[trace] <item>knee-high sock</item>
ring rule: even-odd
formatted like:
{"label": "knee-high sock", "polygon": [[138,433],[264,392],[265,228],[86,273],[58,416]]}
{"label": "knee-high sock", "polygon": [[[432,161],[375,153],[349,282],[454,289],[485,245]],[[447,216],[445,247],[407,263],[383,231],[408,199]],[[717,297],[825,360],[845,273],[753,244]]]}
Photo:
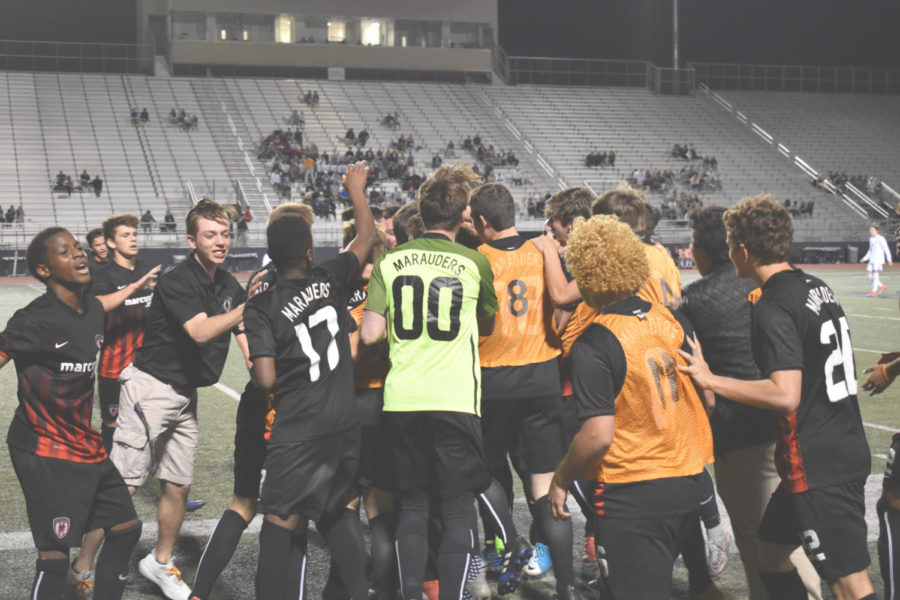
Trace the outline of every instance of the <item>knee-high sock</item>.
{"label": "knee-high sock", "polygon": [[202,600],[207,600],[211,593],[214,585],[221,573],[230,561],[248,524],[238,513],[232,510],[226,510],[218,522],[201,556],[192,590],[192,596]]}
{"label": "knee-high sock", "polygon": [[259,536],[259,553],[256,580],[257,598],[262,599],[282,600],[288,587],[288,570],[290,562],[292,532],[264,519]]}
{"label": "knee-high sock", "polygon": [[474,496],[470,492],[454,497],[441,500],[441,513],[443,530],[441,539],[438,563],[439,576],[441,583],[439,590],[440,600],[461,600],[474,546],[474,535],[471,528],[474,518]]}
{"label": "knee-high sock", "polygon": [[566,590],[575,585],[574,569],[572,549],[573,545],[572,519],[560,522],[555,521],[550,514],[548,506],[550,501],[546,495],[535,502],[539,519],[538,523],[541,530],[541,537],[550,550],[554,574],[556,578],[556,587],[558,593]]}
{"label": "knee-high sock", "polygon": [[884,594],[885,600],[900,600],[900,510],[889,503],[884,497],[877,502],[877,511],[879,523],[878,554],[881,574],[884,582]]}
{"label": "knee-high sock", "polygon": [[396,527],[396,515],[392,513],[384,513],[369,519],[371,556],[372,560],[373,580],[378,600],[394,600],[397,586],[394,550],[393,545]]}
{"label": "knee-high sock", "polygon": [[881,285],[880,274],[878,270],[872,270],[872,280],[873,284],[872,291],[877,292]]}
{"label": "knee-high sock", "polygon": [[705,467],[700,475],[700,516],[706,529],[710,529],[720,524],[720,517],[719,508],[717,503],[714,483],[710,473]]}
{"label": "knee-high sock", "polygon": [[478,495],[479,505],[483,507],[492,522],[498,536],[503,542],[507,552],[512,552],[514,557],[518,554],[519,548],[518,536],[512,518],[505,495],[498,481],[493,481],[488,489]]}
{"label": "knee-high sock", "polygon": [[395,543],[402,596],[404,600],[421,600],[423,592],[423,581],[428,552],[428,533],[429,503],[427,497],[400,498],[400,508]]}
{"label": "knee-high sock", "polygon": [[705,541],[702,534],[700,520],[695,517],[693,521],[687,528],[681,540],[679,548],[689,575],[689,589],[691,593],[701,593],[710,585],[711,579],[707,566]]}
{"label": "knee-high sock", "polygon": [[771,573],[761,572],[760,576],[762,580],[770,598],[781,600],[804,600],[808,597],[806,589],[796,569],[790,571],[781,573]]}
{"label": "knee-high sock", "polygon": [[129,563],[132,553],[140,538],[143,524],[138,520],[134,525],[119,531],[109,531],[106,535],[106,539],[97,561],[95,576],[94,600],[120,600],[127,582],[126,576],[129,569]]}
{"label": "knee-high sock", "polygon": [[288,563],[287,586],[287,597],[291,600],[303,600],[305,592],[305,586],[307,559],[307,536],[304,532],[303,534],[293,534],[291,540],[290,555]]}
{"label": "knee-high sock", "polygon": [[362,531],[357,512],[346,508],[342,508],[334,514],[328,515],[317,523],[319,530],[327,540],[331,555],[336,564],[344,586],[353,600],[368,600],[368,587],[365,571],[366,558]]}
{"label": "knee-high sock", "polygon": [[69,562],[67,558],[51,559],[40,559],[36,561],[35,577],[33,584],[30,598],[37,600],[61,600],[66,598],[66,574],[69,568]]}

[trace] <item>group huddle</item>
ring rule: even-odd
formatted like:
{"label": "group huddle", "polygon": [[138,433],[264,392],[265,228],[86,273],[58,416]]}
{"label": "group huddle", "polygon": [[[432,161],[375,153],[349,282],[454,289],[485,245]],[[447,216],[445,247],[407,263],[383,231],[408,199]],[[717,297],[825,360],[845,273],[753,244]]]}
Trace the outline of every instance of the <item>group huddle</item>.
{"label": "group huddle", "polygon": [[[204,197],[186,215],[189,256],[165,273],[138,258],[138,218],[115,214],[103,224],[107,263],[94,264],[66,228],[51,227],[37,234],[26,251],[29,269],[48,291],[15,313],[0,336],[0,365],[16,362],[19,403],[7,439],[38,553],[31,599],[123,597],[132,553],[143,532],[130,496],[152,476],[161,481],[157,542],[138,568],[167,598],[207,600],[256,512],[264,514],[255,583],[259,599],[304,598],[309,520],[314,522],[330,550],[329,599],[486,600],[493,593],[484,571],[497,570],[496,594],[514,593],[522,577],[554,570],[556,598],[668,599],[674,560],[681,554],[688,568],[691,598],[721,598],[711,576],[725,568],[730,537],[719,517],[711,463],[747,576],[747,598],[822,598],[821,578],[839,600],[876,597],[868,573],[864,485],[872,464],[857,401],[858,386],[847,318],[828,284],[788,264],[793,230],[789,211],[768,196],[744,199],[727,210],[710,206],[692,212],[693,254],[702,278],[685,288],[667,250],[651,239],[655,211],[638,191],[623,186],[598,197],[585,187],[562,190],[548,200],[546,234],[529,240],[517,231],[511,192],[459,164],[437,168],[418,190],[417,200],[392,213],[366,205],[367,165],[352,164],[343,180],[353,206],[340,253],[322,262],[313,257],[313,212],[304,204],[283,204],[271,212],[267,228],[267,261],[244,288],[222,268],[230,245],[228,214],[217,202]],[[198,445],[197,389],[219,381],[232,333],[251,373],[236,412],[233,498],[211,534],[190,587],[172,558],[189,495]],[[897,598],[892,530],[900,524],[900,477],[891,471],[900,433],[890,452],[879,513],[881,570],[887,598]],[[585,516],[586,554],[598,564],[597,587],[576,588],[570,496]],[[523,537],[512,517],[513,471],[520,477],[533,522]],[[880,393],[900,370],[900,358],[874,367],[862,389]],[[103,425],[99,433],[90,427],[96,378]],[[368,550],[359,517],[361,505],[369,516]]]}

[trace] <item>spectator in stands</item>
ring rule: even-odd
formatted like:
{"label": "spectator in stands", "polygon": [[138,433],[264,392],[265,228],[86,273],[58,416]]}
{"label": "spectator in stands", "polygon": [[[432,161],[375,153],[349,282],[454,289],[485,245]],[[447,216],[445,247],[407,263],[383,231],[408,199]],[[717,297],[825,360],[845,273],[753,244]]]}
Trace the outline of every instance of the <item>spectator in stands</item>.
{"label": "spectator in stands", "polygon": [[135,109],[134,107],[130,109],[130,117],[132,125],[139,125],[139,114],[136,108]]}
{"label": "spectator in stands", "polygon": [[15,222],[15,215],[16,213],[14,205],[10,205],[4,217],[5,224],[10,225]]}
{"label": "spectator in stands", "polygon": [[147,233],[151,232],[153,224],[156,222],[149,208],[141,217],[141,224],[143,232]]}
{"label": "spectator in stands", "polygon": [[66,175],[64,185],[64,189],[70,197],[73,191],[74,191],[74,187],[73,182],[71,176]]}
{"label": "spectator in stands", "polygon": [[305,121],[304,116],[295,109],[288,118],[287,121],[288,125],[302,129],[305,125]]}
{"label": "spectator in stands", "polygon": [[353,144],[356,140],[356,136],[353,128],[351,127],[346,132],[344,137],[344,141],[348,144]]}
{"label": "spectator in stands", "polygon": [[103,187],[103,181],[98,173],[91,182],[95,194],[98,198],[101,194]]}
{"label": "spectator in stands", "polygon": [[141,112],[140,115],[140,122],[143,124],[149,123],[150,118],[149,117],[149,113],[146,107],[144,107]]}
{"label": "spectator in stands", "polygon": [[456,156],[454,143],[451,139],[447,144],[445,151],[445,157],[450,158],[455,158]]}
{"label": "spectator in stands", "polygon": [[312,101],[312,105],[313,107],[318,106],[320,99],[319,100],[319,95],[317,91],[313,91]]}
{"label": "spectator in stands", "polygon": [[174,217],[168,208],[164,217],[164,222],[160,229],[162,231],[175,232],[176,228],[176,222]]}
{"label": "spectator in stands", "polygon": [[442,163],[442,160],[439,153],[435,153],[433,156],[431,164],[433,169],[439,169]]}
{"label": "spectator in stands", "polygon": [[91,181],[91,178],[86,169],[81,173],[80,178],[80,182],[82,187],[85,187],[89,185]]}
{"label": "spectator in stands", "polygon": [[22,205],[18,205],[16,212],[16,217],[15,222],[18,224],[24,224],[25,218],[25,212]]}
{"label": "spectator in stands", "polygon": [[170,125],[176,125],[177,123],[177,113],[175,108],[172,108],[168,116],[168,121]]}
{"label": "spectator in stands", "polygon": [[367,141],[369,137],[369,133],[366,129],[362,129],[364,130],[360,131],[357,137],[357,142],[359,146],[365,146]]}
{"label": "spectator in stands", "polygon": [[247,247],[248,229],[248,221],[246,217],[249,213],[249,207],[247,211],[238,218],[236,227],[237,231],[237,246],[243,247]]}

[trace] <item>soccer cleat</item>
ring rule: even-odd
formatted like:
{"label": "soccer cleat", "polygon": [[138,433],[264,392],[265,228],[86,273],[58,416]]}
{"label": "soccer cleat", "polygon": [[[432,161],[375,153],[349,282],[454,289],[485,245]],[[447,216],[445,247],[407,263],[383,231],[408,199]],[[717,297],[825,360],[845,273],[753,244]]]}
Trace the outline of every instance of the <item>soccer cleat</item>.
{"label": "soccer cleat", "polygon": [[504,547],[503,542],[499,538],[495,537],[493,541],[488,541],[481,553],[481,560],[483,569],[489,572],[498,572],[502,569],[503,563],[503,557]]}
{"label": "soccer cleat", "polygon": [[207,502],[204,500],[188,500],[186,504],[186,512],[193,512],[205,506]]}
{"label": "soccer cleat", "polygon": [[423,582],[423,600],[439,600],[439,581],[435,579],[436,580],[429,580]]}
{"label": "soccer cleat", "polygon": [[93,584],[90,580],[92,575],[92,571],[76,571],[71,565],[66,574],[66,582],[67,586],[71,592],[72,597],[76,600],[91,600],[93,597]]}
{"label": "soccer cleat", "polygon": [[189,600],[191,592],[189,586],[182,580],[180,571],[171,560],[166,564],[159,564],[152,551],[139,562],[139,570],[142,575],[157,585],[165,597],[171,600]]}
{"label": "soccer cleat", "polygon": [[725,530],[725,527],[721,523],[707,530],[707,540],[708,562],[711,575],[717,575],[724,571],[728,561],[728,553],[731,540],[731,533]]}
{"label": "soccer cleat", "polygon": [[549,571],[552,566],[552,562],[548,545],[539,542],[534,545],[534,551],[526,566],[523,569],[523,573],[530,577],[538,577]]}
{"label": "soccer cleat", "polygon": [[582,557],[584,563],[593,563],[597,562],[596,548],[595,537],[590,536],[584,538],[584,553]]}
{"label": "soccer cleat", "polygon": [[871,291],[868,295],[872,297],[877,297],[878,295],[879,294],[875,291]]}
{"label": "soccer cleat", "polygon": [[522,570],[531,558],[534,550],[523,541],[521,543],[521,549],[517,556],[513,557],[511,551],[504,553],[503,562],[503,566],[498,583],[498,594],[505,595],[516,591],[519,585],[522,575]]}
{"label": "soccer cleat", "polygon": [[491,590],[488,584],[480,556],[476,554],[472,558],[467,575],[467,579],[464,590],[463,595],[464,600],[490,600],[491,596]]}

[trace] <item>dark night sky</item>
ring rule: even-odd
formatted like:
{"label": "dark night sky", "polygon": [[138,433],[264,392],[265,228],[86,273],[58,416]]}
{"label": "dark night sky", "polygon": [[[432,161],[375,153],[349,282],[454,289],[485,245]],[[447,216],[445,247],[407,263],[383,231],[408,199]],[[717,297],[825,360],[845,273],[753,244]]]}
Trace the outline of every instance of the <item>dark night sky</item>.
{"label": "dark night sky", "polygon": [[[900,68],[900,2],[894,0],[679,0],[682,63],[690,61],[885,67]],[[558,0],[551,2],[532,0],[500,0],[500,43],[510,55],[636,59],[648,59],[667,66],[671,63],[672,0]]]}

